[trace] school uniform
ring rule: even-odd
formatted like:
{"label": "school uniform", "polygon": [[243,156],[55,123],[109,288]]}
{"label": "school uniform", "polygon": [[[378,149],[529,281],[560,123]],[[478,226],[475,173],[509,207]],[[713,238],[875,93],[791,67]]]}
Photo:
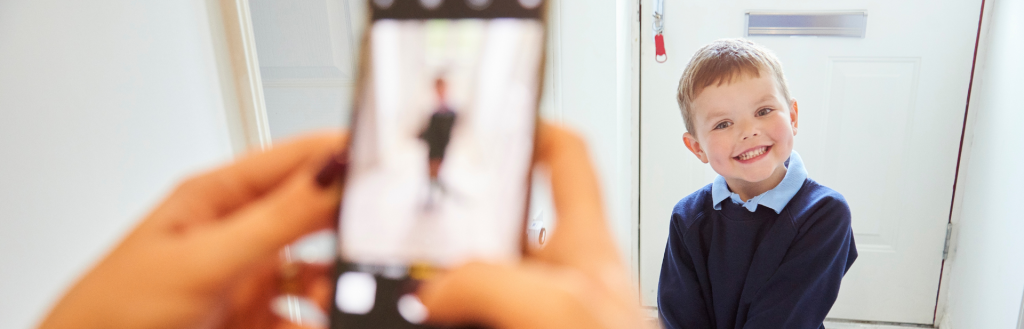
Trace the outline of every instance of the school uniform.
{"label": "school uniform", "polygon": [[430,118],[427,127],[422,131],[418,137],[426,142],[428,146],[428,155],[429,159],[443,160],[448,145],[450,141],[452,129],[456,120],[457,115],[446,106],[442,105],[439,110],[433,113]]}
{"label": "school uniform", "polygon": [[787,173],[778,186],[747,201],[730,191],[723,177],[719,176],[714,182],[680,200],[673,210],[658,291],[659,315],[666,329],[683,329],[824,328],[822,322],[836,300],[842,278],[857,257],[848,204],[839,193],[808,178],[799,155],[794,151],[787,163]]}

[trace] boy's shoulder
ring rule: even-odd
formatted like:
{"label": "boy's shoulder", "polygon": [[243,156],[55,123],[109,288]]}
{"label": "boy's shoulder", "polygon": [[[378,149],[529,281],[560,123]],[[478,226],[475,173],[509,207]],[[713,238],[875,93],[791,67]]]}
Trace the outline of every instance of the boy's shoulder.
{"label": "boy's shoulder", "polygon": [[849,206],[842,194],[835,190],[821,184],[810,178],[806,178],[804,184],[796,195],[789,202],[786,207],[792,216],[791,217],[797,227],[802,226],[809,221],[817,221],[824,220],[841,222],[836,224],[841,224],[849,225],[851,218]]}
{"label": "boy's shoulder", "polygon": [[688,195],[677,202],[673,209],[672,221],[681,221],[680,224],[687,228],[694,222],[703,217],[704,212],[710,203],[711,197],[712,184],[709,184]]}
{"label": "boy's shoulder", "polygon": [[790,204],[797,203],[805,203],[809,205],[842,206],[848,206],[846,201],[842,194],[808,177],[799,191],[790,202]]}

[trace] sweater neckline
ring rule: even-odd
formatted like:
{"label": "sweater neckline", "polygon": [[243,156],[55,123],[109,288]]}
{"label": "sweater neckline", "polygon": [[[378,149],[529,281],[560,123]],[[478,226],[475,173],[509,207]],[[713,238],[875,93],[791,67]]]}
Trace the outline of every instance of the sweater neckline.
{"label": "sweater neckline", "polygon": [[733,221],[763,221],[781,216],[781,212],[777,213],[772,209],[763,205],[758,205],[755,211],[751,212],[742,205],[736,204],[732,202],[723,202],[718,205],[720,205],[720,209],[714,211],[718,212],[727,219]]}

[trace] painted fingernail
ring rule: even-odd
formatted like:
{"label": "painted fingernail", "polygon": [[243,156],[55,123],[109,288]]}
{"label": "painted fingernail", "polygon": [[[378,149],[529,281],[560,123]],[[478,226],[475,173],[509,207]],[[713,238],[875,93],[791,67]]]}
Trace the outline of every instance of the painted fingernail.
{"label": "painted fingernail", "polygon": [[325,188],[332,185],[335,182],[340,180],[344,175],[347,170],[349,162],[347,152],[340,152],[333,155],[319,172],[316,177],[316,182],[320,187]]}

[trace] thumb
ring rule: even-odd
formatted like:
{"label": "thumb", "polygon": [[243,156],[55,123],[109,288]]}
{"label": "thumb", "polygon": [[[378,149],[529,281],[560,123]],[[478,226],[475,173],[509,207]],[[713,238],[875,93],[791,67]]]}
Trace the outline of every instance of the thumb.
{"label": "thumb", "polygon": [[515,266],[478,263],[469,263],[424,284],[419,291],[420,298],[429,311],[429,322],[439,325],[448,326],[473,324],[499,328],[600,328],[580,302],[581,290],[585,285],[582,274],[574,275],[536,264]]}

